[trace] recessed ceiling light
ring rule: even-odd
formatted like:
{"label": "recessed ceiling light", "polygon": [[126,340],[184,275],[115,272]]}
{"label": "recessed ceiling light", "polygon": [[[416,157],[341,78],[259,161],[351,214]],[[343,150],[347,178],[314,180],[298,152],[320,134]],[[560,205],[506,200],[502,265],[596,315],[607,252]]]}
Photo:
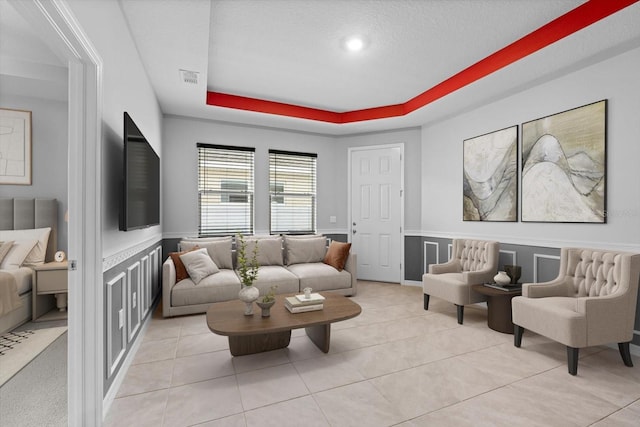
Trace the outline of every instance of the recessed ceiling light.
{"label": "recessed ceiling light", "polygon": [[353,52],[357,52],[362,50],[365,46],[365,42],[363,38],[360,36],[353,36],[346,39],[345,40],[344,45],[346,49]]}

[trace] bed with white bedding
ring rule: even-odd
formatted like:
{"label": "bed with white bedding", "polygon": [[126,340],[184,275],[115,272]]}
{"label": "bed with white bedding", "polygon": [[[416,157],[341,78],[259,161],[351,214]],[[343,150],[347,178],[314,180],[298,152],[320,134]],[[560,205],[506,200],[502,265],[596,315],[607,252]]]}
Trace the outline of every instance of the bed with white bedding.
{"label": "bed with white bedding", "polygon": [[56,199],[0,199],[0,334],[8,331],[31,319],[32,309],[32,282],[33,272],[32,267],[52,260],[57,247],[57,213],[58,205]]}

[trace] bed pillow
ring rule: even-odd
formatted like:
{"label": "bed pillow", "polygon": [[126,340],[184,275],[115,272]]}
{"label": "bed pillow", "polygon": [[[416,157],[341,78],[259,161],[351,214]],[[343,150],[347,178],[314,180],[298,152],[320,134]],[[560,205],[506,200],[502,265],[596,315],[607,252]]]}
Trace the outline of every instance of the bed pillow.
{"label": "bed pillow", "polygon": [[14,241],[8,241],[4,242],[0,241],[0,264],[1,264],[3,260],[10,250],[13,245]]}
{"label": "bed pillow", "polygon": [[197,247],[206,249],[210,257],[217,266],[221,269],[233,269],[232,250],[232,237],[226,237],[215,240],[208,240],[194,241],[182,240],[179,247],[183,250],[188,250]]}
{"label": "bed pillow", "polygon": [[30,266],[43,264],[45,261],[49,236],[51,229],[49,226],[44,228],[16,230],[0,230],[0,240],[4,241],[11,240],[15,241],[36,239],[37,240],[36,244],[31,251],[23,261],[23,264]]}
{"label": "bed pillow", "polygon": [[339,271],[343,270],[350,251],[351,243],[345,243],[333,241],[330,244],[323,262],[335,268]]}
{"label": "bed pillow", "polygon": [[16,269],[22,266],[25,262],[25,260],[29,254],[39,241],[35,239],[27,239],[23,240],[15,240],[11,248],[0,264],[0,269]]}
{"label": "bed pillow", "polygon": [[209,255],[206,248],[202,248],[180,255],[180,258],[184,264],[187,271],[193,282],[197,285],[204,278],[219,272],[219,269]]}
{"label": "bed pillow", "polygon": [[322,236],[310,238],[291,238],[285,235],[285,242],[287,265],[290,265],[302,263],[312,263],[323,262],[326,252],[326,238]]}

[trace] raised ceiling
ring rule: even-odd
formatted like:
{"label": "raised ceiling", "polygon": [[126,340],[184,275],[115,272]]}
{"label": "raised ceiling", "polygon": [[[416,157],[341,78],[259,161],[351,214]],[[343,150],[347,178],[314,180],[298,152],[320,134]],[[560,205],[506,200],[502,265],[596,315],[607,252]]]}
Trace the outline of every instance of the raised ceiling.
{"label": "raised ceiling", "polygon": [[[512,0],[458,0],[454,1],[400,0],[121,0],[121,4],[142,59],[164,113],[193,117],[332,134],[355,133],[426,124],[476,107],[640,45],[640,5],[633,0]],[[577,8],[590,8],[589,15],[612,4],[622,9],[591,24],[522,58],[423,105],[408,114],[340,124],[276,114],[278,103],[337,114],[351,111],[404,104],[489,56]],[[354,34],[365,36],[367,48],[356,55],[340,46],[344,38]],[[241,109],[207,105],[207,93],[231,95]],[[183,83],[179,69],[199,72],[199,83]],[[265,112],[243,111],[253,102],[266,104]]]}

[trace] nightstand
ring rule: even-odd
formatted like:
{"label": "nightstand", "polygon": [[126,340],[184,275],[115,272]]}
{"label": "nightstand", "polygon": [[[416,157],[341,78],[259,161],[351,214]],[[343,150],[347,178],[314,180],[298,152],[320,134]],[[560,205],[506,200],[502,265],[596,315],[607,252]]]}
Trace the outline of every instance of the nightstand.
{"label": "nightstand", "polygon": [[[67,279],[67,275],[68,265],[66,261],[61,262],[51,262],[33,267],[33,287],[32,310],[32,321],[39,321],[67,319],[67,294],[68,290]],[[52,300],[48,295],[54,295],[56,302],[56,307],[53,307]]]}

